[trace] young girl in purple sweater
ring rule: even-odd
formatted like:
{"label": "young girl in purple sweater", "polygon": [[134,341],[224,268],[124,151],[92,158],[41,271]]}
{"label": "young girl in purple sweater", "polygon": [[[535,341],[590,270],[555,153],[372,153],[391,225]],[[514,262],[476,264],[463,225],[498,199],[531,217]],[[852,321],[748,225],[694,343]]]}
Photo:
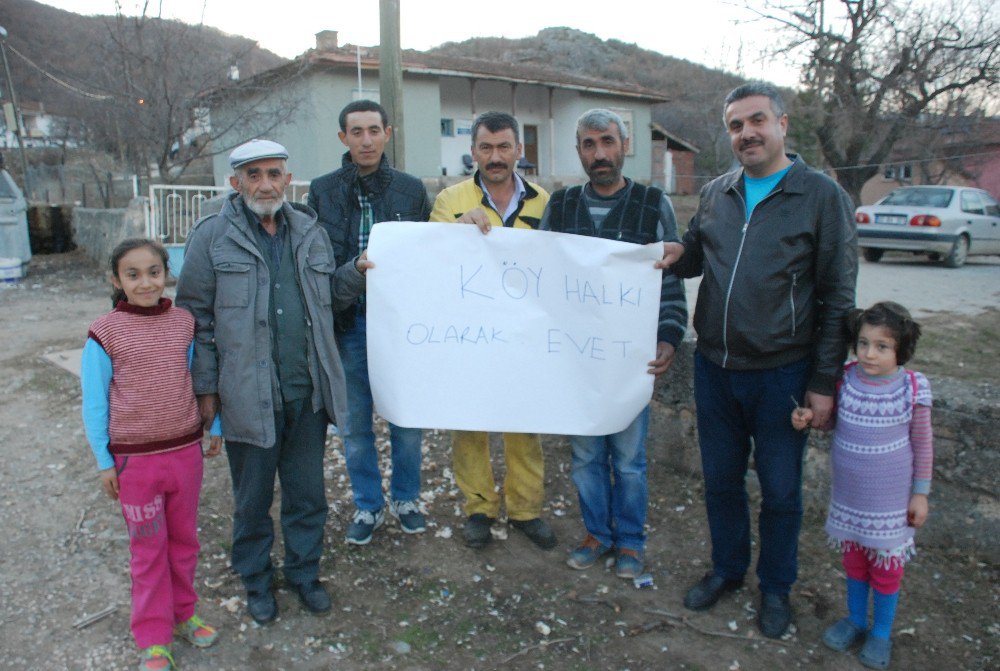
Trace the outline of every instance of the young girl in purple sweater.
{"label": "young girl in purple sweater", "polygon": [[[202,420],[194,393],[189,368],[194,328],[193,317],[163,297],[169,259],[163,246],[148,239],[130,239],[119,244],[110,256],[115,308],[92,323],[81,361],[84,428],[98,464],[102,487],[109,497],[120,501],[130,538],[132,593],[131,630],[141,651],[140,671],[164,671],[175,668],[170,645],[175,634],[198,647],[208,647],[218,635],[195,614],[194,576],[198,553],[197,510],[202,478]],[[215,456],[222,449],[221,431],[216,423],[206,456]]]}
{"label": "young girl in purple sweater", "polygon": [[[914,553],[913,532],[926,521],[932,472],[931,389],[925,376],[902,368],[913,355],[921,329],[902,305],[883,301],[866,310],[854,310],[846,323],[857,361],[847,365],[837,393],[837,410],[831,451],[832,467],[832,498],[825,528],[832,542],[842,551],[847,580],[847,616],[825,630],[823,644],[841,652],[865,639],[858,658],[866,667],[880,669],[889,667],[892,645],[890,637],[905,563]],[[813,414],[808,408],[797,408],[792,415],[792,425],[801,430],[808,426]],[[873,602],[872,625],[868,626],[869,591]]]}

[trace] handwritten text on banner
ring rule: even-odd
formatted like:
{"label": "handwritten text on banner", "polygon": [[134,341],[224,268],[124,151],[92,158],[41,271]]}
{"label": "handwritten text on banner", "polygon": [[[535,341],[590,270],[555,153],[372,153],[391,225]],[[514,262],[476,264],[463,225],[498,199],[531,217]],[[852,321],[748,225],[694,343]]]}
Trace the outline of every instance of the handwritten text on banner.
{"label": "handwritten text on banner", "polygon": [[657,245],[643,246],[576,235],[495,227],[487,236],[471,225],[385,221],[373,227],[367,255],[377,266],[368,272],[366,305],[369,373],[377,412],[397,425],[410,427],[586,435],[603,435],[623,430],[650,401],[654,377],[646,372],[655,352],[661,273],[652,266],[663,250]]}

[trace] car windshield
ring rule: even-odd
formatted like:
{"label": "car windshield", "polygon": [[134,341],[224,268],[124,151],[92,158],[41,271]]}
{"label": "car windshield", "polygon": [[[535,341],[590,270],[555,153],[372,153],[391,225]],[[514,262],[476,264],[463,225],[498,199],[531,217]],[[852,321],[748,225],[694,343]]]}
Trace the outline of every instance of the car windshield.
{"label": "car windshield", "polygon": [[920,206],[944,208],[948,207],[954,193],[951,189],[937,188],[907,188],[894,191],[887,196],[880,204],[885,205],[908,206]]}

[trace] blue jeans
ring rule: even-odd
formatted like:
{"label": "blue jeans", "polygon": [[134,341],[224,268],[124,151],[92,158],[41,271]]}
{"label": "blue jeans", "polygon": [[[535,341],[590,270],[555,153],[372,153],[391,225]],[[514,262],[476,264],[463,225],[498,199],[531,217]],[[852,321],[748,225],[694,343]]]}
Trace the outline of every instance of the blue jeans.
{"label": "blue jeans", "polygon": [[577,488],[582,515],[586,529],[604,545],[643,551],[646,537],[644,530],[648,499],[645,444],[650,414],[648,405],[623,431],[603,436],[573,436],[569,438],[572,448],[572,479]]}
{"label": "blue jeans", "polygon": [[[368,372],[365,316],[359,312],[354,327],[349,331],[337,334],[338,347],[346,377],[348,415],[338,428],[344,443],[346,462],[356,506],[360,510],[376,511],[384,506],[379,460],[373,429],[373,405]],[[418,499],[420,488],[421,449],[422,431],[418,428],[405,428],[389,423],[392,467],[390,495],[396,501],[413,501]]]}
{"label": "blue jeans", "polygon": [[759,517],[759,554],[757,568],[760,591],[786,595],[797,578],[797,546],[802,517],[802,464],[807,434],[794,430],[790,421],[794,399],[801,404],[812,365],[808,358],[780,367],[761,370],[726,370],[695,352],[695,393],[707,512],[712,542],[712,558],[715,576],[740,581],[749,568],[751,556],[749,507],[745,482],[751,450],[762,494],[762,502]]}
{"label": "blue jeans", "polygon": [[323,547],[324,528],[328,511],[323,473],[323,465],[328,417],[325,411],[313,412],[310,398],[306,398],[284,403],[282,410],[275,413],[277,442],[272,447],[264,448],[233,441],[226,441],[234,498],[232,567],[240,576],[248,592],[265,592],[271,587],[274,570],[270,555],[274,539],[273,522],[270,513],[274,492],[275,474],[281,481],[280,521],[285,549],[283,572],[287,581],[294,585],[307,584],[318,578],[319,562]]}

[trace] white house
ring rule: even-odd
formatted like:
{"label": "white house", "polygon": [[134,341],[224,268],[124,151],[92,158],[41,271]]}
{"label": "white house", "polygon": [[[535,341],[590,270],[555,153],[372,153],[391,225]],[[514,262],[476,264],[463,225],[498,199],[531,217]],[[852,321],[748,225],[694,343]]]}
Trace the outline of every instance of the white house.
{"label": "white house", "polygon": [[[634,137],[624,173],[641,182],[650,182],[653,162],[651,120],[651,105],[667,101],[660,93],[641,87],[570,74],[531,64],[490,61],[406,51],[402,53],[405,171],[423,178],[463,175],[463,156],[470,153],[472,121],[478,113],[491,110],[510,112],[519,120],[528,172],[555,180],[576,182],[585,177],[575,151],[575,123],[580,114],[593,107],[607,107],[621,114]],[[335,30],[317,33],[317,46],[291,62],[241,83],[241,90],[267,90],[271,93],[264,106],[294,106],[289,119],[266,136],[285,145],[291,154],[290,167],[296,180],[309,180],[340,166],[344,147],[337,138],[339,111],[350,101],[361,98],[378,99],[378,48],[338,47]],[[217,129],[233,123],[237,110],[260,102],[255,94],[217,96],[211,106],[212,126]],[[254,137],[254,131],[237,123],[222,139],[226,147]],[[225,151],[214,157],[215,183],[222,184],[230,173]]]}

